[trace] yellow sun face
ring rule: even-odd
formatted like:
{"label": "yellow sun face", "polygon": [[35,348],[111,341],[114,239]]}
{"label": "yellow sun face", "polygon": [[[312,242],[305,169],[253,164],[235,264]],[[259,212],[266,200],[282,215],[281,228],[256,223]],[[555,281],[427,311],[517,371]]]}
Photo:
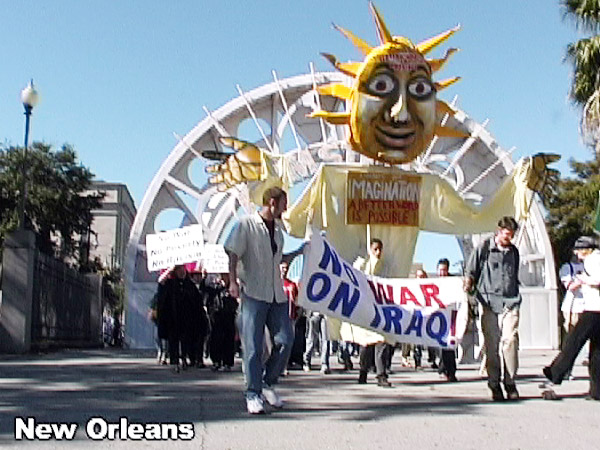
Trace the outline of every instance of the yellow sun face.
{"label": "yellow sun face", "polygon": [[358,73],[351,98],[352,106],[350,117],[350,141],[354,148],[360,148],[362,153],[374,159],[390,163],[404,163],[412,161],[424,150],[433,137],[436,118],[436,89],[431,77],[431,70],[427,62],[419,53],[408,47],[388,44],[374,51],[367,57],[362,70]]}
{"label": "yellow sun face", "polygon": [[353,77],[355,81],[352,88],[339,84],[320,87],[318,92],[351,101],[350,112],[340,113],[317,111],[310,116],[320,117],[333,124],[348,124],[350,128],[350,143],[354,150],[376,160],[394,164],[409,163],[426,150],[434,135],[443,136],[464,137],[463,133],[439,125],[442,113],[455,113],[448,105],[436,99],[436,93],[459,79],[453,78],[437,84],[432,79],[432,73],[440,69],[455,49],[448,50],[444,58],[436,60],[427,60],[424,55],[452,35],[458,27],[416,45],[407,39],[391,35],[375,7],[369,4],[375,21],[381,46],[373,48],[346,30],[336,27],[365,54],[365,61],[358,63],[339,63],[333,55],[323,54],[340,71]]}

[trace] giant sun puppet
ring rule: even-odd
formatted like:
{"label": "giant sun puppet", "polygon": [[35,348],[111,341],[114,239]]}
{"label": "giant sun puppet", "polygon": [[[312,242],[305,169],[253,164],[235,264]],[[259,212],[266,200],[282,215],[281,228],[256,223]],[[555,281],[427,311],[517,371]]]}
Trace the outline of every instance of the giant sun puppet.
{"label": "giant sun puppet", "polygon": [[[274,82],[245,93],[238,85],[239,96],[214,112],[205,108],[207,117],[179,141],[159,169],[146,192],[136,215],[127,249],[125,268],[127,299],[125,332],[129,346],[142,347],[152,346],[152,326],[147,317],[147,307],[156,289],[156,275],[146,271],[145,236],[162,230],[157,221],[168,212],[181,213],[180,225],[202,223],[206,242],[222,244],[240,215],[250,213],[266,188],[273,185],[291,186],[292,205],[284,218],[290,234],[303,239],[314,230],[323,230],[341,255],[349,261],[366,252],[369,237],[380,237],[384,243],[389,276],[407,276],[420,229],[454,235],[466,255],[480,233],[492,232],[499,216],[510,214],[521,220],[522,227],[517,240],[525,262],[520,278],[532,289],[522,311],[522,325],[533,317],[549,326],[531,326],[532,333],[522,333],[524,345],[555,347],[557,338],[553,325],[556,321],[556,281],[553,258],[541,211],[533,195],[556,174],[545,166],[556,157],[540,154],[512,164],[509,151],[502,149],[485,128],[487,121],[479,125],[454,105],[455,101],[448,104],[436,98],[439,92],[459,79],[433,81],[433,76],[456,50],[450,48],[439,60],[426,56],[457,31],[458,27],[415,45],[408,39],[392,35],[375,7],[370,5],[380,43],[373,47],[343,28],[335,27],[364,54],[363,62],[339,62],[333,55],[323,54],[338,72],[314,72],[281,80],[273,71]],[[221,161],[208,168],[212,183],[196,175],[204,170],[206,158]],[[255,133],[247,132],[250,123]]]}
{"label": "giant sun puppet", "polygon": [[[319,87],[318,92],[351,102],[351,110],[342,112],[316,111],[310,115],[336,125],[344,124],[349,126],[349,143],[355,151],[373,160],[374,164],[322,164],[309,187],[284,215],[284,221],[290,235],[304,238],[315,229],[324,230],[328,239],[345,259],[350,261],[364,253],[370,236],[380,238],[384,244],[388,277],[406,277],[410,269],[419,230],[451,234],[464,234],[491,231],[501,216],[510,215],[521,221],[527,217],[535,190],[540,190],[556,176],[556,170],[546,168],[547,163],[557,160],[558,156],[541,154],[520,160],[511,175],[485,205],[477,208],[464,201],[448,183],[437,175],[401,170],[397,165],[411,162],[425,152],[434,137],[465,137],[464,133],[441,124],[445,114],[454,114],[455,110],[436,96],[437,92],[457,81],[458,77],[439,82],[432,81],[432,74],[440,69],[456,49],[449,49],[442,59],[427,59],[426,55],[457,31],[456,27],[416,45],[406,38],[392,35],[374,5],[369,4],[376,26],[380,45],[373,47],[343,28],[335,27],[366,55],[363,62],[340,63],[332,54],[324,55],[341,72],[354,78],[353,86],[337,83]],[[236,150],[223,163],[207,167],[207,171],[216,174],[209,180],[226,189],[243,182],[250,182],[251,197],[258,203],[265,188],[275,185],[289,186],[289,157],[275,154],[234,138],[221,138],[222,142]]]}

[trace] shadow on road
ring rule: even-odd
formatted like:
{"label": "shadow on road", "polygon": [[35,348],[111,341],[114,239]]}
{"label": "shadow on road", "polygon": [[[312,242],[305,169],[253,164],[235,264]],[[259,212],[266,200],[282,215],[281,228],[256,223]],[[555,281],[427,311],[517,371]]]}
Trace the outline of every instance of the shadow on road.
{"label": "shadow on road", "polygon": [[[37,422],[77,422],[81,431],[90,418],[100,416],[111,422],[118,422],[120,417],[127,417],[130,422],[180,423],[247,420],[243,395],[243,380],[239,369],[231,373],[215,373],[207,369],[189,369],[179,374],[173,374],[167,366],[158,366],[150,354],[111,350],[77,350],[23,357],[11,357],[0,362],[0,440],[13,441],[15,417],[35,417]],[[282,386],[282,393],[290,400],[284,410],[268,416],[270,420],[298,419],[305,420],[332,415],[339,419],[367,421],[390,415],[417,414],[435,409],[438,414],[465,413],[487,398],[457,398],[437,396],[425,399],[408,395],[401,386],[383,391],[372,384],[358,387],[355,382],[356,373],[338,373],[328,377],[293,371]]]}
{"label": "shadow on road", "polygon": [[[38,422],[69,422],[79,424],[77,439],[86,439],[85,426],[91,417],[102,417],[109,422],[117,423],[122,416],[132,423],[194,423],[196,433],[202,433],[212,424],[239,423],[268,425],[263,421],[313,421],[376,422],[383,419],[398,418],[467,416],[476,417],[486,414],[513,416],[516,404],[491,404],[485,382],[478,374],[478,365],[462,367],[458,371],[459,383],[447,383],[430,368],[420,372],[403,367],[390,377],[394,387],[389,389],[376,387],[374,375],[370,375],[366,386],[356,384],[358,371],[345,372],[337,369],[327,376],[314,372],[291,371],[279,388],[287,403],[285,409],[256,418],[247,416],[243,394],[244,385],[238,359],[234,372],[228,373],[193,368],[174,375],[167,366],[158,366],[151,353],[111,349],[97,350],[78,350],[23,356],[4,357],[0,364],[0,444],[14,443],[15,417],[34,417]],[[523,375],[518,378],[523,400],[518,404],[549,404],[541,400],[537,386],[543,378],[536,376],[547,356],[524,359]],[[566,399],[584,397],[586,381],[582,380],[566,386],[561,397]]]}

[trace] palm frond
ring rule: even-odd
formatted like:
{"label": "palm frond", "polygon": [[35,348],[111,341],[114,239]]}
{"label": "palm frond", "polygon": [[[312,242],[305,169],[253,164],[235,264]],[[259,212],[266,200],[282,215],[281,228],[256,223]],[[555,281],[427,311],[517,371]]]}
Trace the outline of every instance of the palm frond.
{"label": "palm frond", "polygon": [[567,48],[565,59],[573,64],[574,69],[573,76],[573,82],[570,95],[571,99],[578,105],[584,106],[588,100],[600,86],[600,36],[594,36],[594,37],[583,39],[569,45]]}
{"label": "palm frond", "polygon": [[563,9],[565,18],[574,20],[576,27],[580,27],[591,32],[597,32],[600,28],[600,2],[597,0],[562,0],[561,5]]}
{"label": "palm frond", "polygon": [[588,99],[584,106],[580,127],[580,132],[583,139],[586,144],[593,147],[597,147],[598,142],[600,142],[600,90],[596,90]]}

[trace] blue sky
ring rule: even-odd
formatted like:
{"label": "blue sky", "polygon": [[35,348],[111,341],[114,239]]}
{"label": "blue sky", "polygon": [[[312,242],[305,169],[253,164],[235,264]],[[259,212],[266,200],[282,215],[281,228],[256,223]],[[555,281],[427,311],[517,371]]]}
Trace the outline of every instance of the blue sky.
{"label": "blue sky", "polygon": [[[272,81],[271,69],[277,71],[279,79],[307,72],[309,62],[315,62],[317,70],[331,70],[318,53],[326,51],[343,60],[360,58],[353,46],[330,27],[333,21],[373,44],[377,41],[366,0],[302,0],[287,3],[273,0],[89,1],[68,0],[19,2],[0,0],[2,36],[0,45],[0,140],[7,144],[22,145],[25,118],[18,94],[32,77],[42,97],[32,116],[31,138],[58,146],[66,142],[74,146],[82,162],[102,180],[126,183],[138,205],[160,165],[176,144],[173,132],[183,136],[205,117],[204,105],[212,111],[237,96],[236,83],[246,91]],[[571,67],[562,61],[567,44],[581,37],[571,21],[564,21],[558,1],[539,0],[498,2],[430,0],[380,0],[376,2],[392,32],[419,41],[460,23],[463,27],[440,51],[450,46],[461,48],[438,77],[463,76],[461,81],[441,94],[441,98],[451,100],[458,93],[458,106],[479,122],[490,118],[488,128],[505,150],[516,146],[516,158],[542,151],[564,155],[557,167],[568,175],[568,158],[588,159],[591,153],[582,146],[578,134],[579,111],[568,103]],[[456,248],[449,240],[428,238],[427,245],[419,241],[416,258],[425,262],[426,270],[433,270],[438,257],[424,250],[434,244],[455,262]]]}

